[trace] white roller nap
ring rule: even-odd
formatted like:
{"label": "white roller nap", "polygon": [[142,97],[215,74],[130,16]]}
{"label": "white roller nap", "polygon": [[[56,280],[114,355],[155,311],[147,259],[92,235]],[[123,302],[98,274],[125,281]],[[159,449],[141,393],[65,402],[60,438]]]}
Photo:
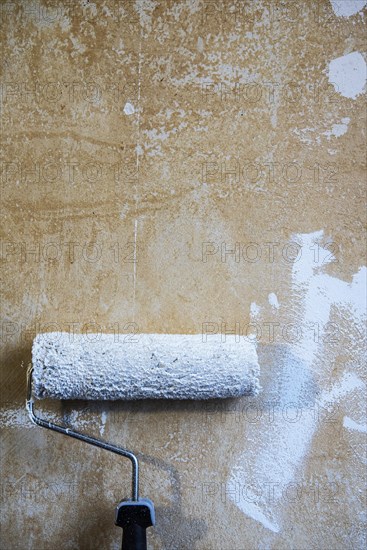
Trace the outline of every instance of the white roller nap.
{"label": "white roller nap", "polygon": [[37,398],[108,400],[130,400],[151,398],[192,399],[225,398],[257,394],[259,370],[255,345],[242,337],[237,342],[234,335],[226,335],[225,342],[221,342],[221,335],[210,335],[204,343],[202,335],[142,334],[131,337],[113,334],[83,335],[56,332],[36,335],[32,348],[34,393]]}

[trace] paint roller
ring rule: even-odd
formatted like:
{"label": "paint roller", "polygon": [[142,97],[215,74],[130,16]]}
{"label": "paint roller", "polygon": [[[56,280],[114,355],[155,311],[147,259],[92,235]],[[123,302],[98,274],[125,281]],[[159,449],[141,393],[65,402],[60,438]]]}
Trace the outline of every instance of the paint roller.
{"label": "paint roller", "polygon": [[132,481],[131,498],[120,502],[115,510],[115,524],[123,529],[122,550],[146,550],[146,529],[155,523],[153,501],[139,496],[139,466],[137,458],[133,452],[58,424],[50,422],[36,415],[34,405],[35,399],[112,400],[166,399],[199,400],[218,398],[233,398],[245,395],[256,395],[259,390],[259,369],[255,345],[244,338],[238,339],[237,335],[207,335],[143,334],[132,336],[113,334],[73,334],[57,332],[38,334],[34,340],[32,350],[32,363],[28,371],[27,396],[27,409],[32,421],[39,426],[53,430],[130,459],[132,466]]}

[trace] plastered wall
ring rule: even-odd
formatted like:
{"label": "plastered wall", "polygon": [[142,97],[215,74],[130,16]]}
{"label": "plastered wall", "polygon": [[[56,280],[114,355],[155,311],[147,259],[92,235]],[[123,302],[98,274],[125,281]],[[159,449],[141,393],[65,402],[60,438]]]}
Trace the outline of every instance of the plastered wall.
{"label": "plastered wall", "polygon": [[41,403],[41,414],[141,453],[141,494],[156,502],[157,526],[149,531],[149,548],[157,550],[358,549],[365,547],[366,478],[366,442],[364,346],[365,282],[364,198],[365,194],[365,0],[137,1],[66,1],[54,2],[1,2],[2,26],[2,147],[1,167],[3,291],[2,295],[1,440],[2,482],[1,549],[73,550],[118,549],[122,532],[114,524],[114,505],[130,493],[130,465],[117,457],[31,425],[24,410],[26,372],[34,333],[55,330],[89,333],[115,332],[132,339],[140,332],[201,333],[236,331],[239,338],[256,338],[263,392],[256,398],[204,403]]}

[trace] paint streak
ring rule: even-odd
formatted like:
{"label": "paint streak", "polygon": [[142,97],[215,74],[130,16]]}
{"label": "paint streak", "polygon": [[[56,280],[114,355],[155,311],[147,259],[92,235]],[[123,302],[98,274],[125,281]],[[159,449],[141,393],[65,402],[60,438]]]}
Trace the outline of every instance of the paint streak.
{"label": "paint streak", "polygon": [[356,431],[363,433],[367,433],[367,424],[365,423],[359,423],[355,421],[349,417],[345,416],[343,420],[343,427],[344,427],[351,430]]}
{"label": "paint streak", "polygon": [[280,305],[278,301],[278,299],[275,293],[270,293],[268,296],[268,300],[270,305],[275,309],[279,309]]}
{"label": "paint streak", "polygon": [[136,292],[137,270],[137,240],[138,224],[138,220],[136,219],[134,223],[134,252],[133,273],[133,321],[135,321],[136,297]]}
{"label": "paint streak", "polygon": [[329,368],[318,361],[323,345],[323,333],[317,340],[311,337],[313,325],[316,321],[320,327],[325,327],[329,319],[331,308],[334,304],[340,304],[347,308],[358,318],[364,314],[363,299],[365,292],[366,269],[362,268],[354,277],[350,285],[323,272],[315,261],[315,251],[317,247],[327,254],[324,260],[324,265],[335,260],[329,251],[318,245],[324,234],[320,231],[315,233],[296,235],[293,239],[301,245],[302,255],[293,267],[292,274],[297,322],[302,328],[302,336],[298,342],[275,350],[276,354],[273,385],[279,381],[279,400],[271,417],[264,413],[256,425],[250,424],[246,431],[247,446],[232,472],[229,482],[239,484],[247,490],[241,492],[247,498],[242,498],[239,502],[230,496],[241,511],[271,531],[277,532],[281,531],[282,509],[281,495],[274,495],[270,498],[268,489],[275,485],[285,488],[294,480],[304,465],[313,437],[316,432],[319,420],[314,409],[320,407],[328,408],[346,396],[365,389],[364,383],[352,372],[345,371],[338,381],[317,395],[314,384],[314,370]]}

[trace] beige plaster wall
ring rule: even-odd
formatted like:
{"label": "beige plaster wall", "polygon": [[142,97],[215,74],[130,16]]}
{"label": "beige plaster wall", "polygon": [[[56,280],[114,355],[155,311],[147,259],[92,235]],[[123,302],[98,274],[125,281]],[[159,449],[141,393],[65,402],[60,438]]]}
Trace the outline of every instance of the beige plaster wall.
{"label": "beige plaster wall", "polygon": [[195,333],[236,330],[240,337],[257,338],[263,390],[259,398],[207,403],[41,404],[44,414],[141,453],[141,493],[156,502],[157,526],[148,532],[150,549],[242,550],[247,549],[359,549],[365,545],[365,412],[364,329],[365,242],[363,233],[365,184],[365,1],[293,0],[73,1],[54,2],[2,2],[2,241],[1,260],[3,269],[1,398],[2,478],[1,549],[117,549],[122,535],[114,523],[114,505],[130,492],[130,464],[107,453],[32,426],[24,412],[25,374],[35,333],[50,330],[85,332],[118,332],[131,339],[135,332]]}

